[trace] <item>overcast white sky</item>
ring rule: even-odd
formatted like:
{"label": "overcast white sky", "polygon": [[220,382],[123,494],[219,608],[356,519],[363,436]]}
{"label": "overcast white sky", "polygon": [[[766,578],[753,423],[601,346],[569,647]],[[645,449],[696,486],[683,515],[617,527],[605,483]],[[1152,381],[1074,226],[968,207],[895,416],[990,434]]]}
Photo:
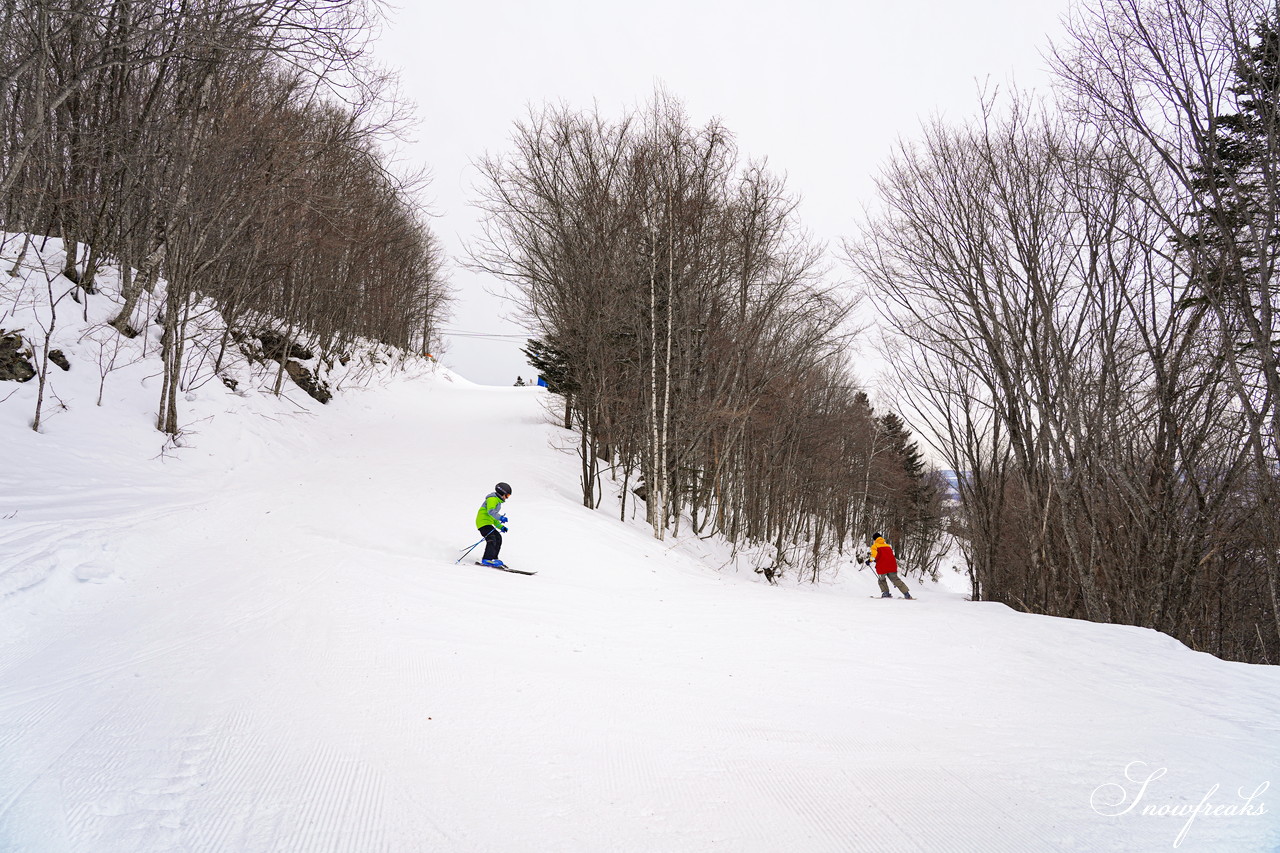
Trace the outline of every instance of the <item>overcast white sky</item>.
{"label": "overcast white sky", "polygon": [[[765,157],[804,198],[799,212],[805,227],[834,250],[842,236],[853,236],[860,209],[874,194],[873,178],[898,138],[916,136],[921,120],[935,113],[962,118],[975,113],[980,80],[1040,88],[1046,80],[1041,54],[1070,0],[988,0],[972,4],[943,0],[868,2],[657,0],[623,5],[600,0],[469,0],[444,4],[402,0],[374,49],[378,60],[401,75],[405,95],[417,102],[421,123],[403,155],[405,165],[426,166],[434,176],[427,195],[437,215],[434,226],[454,259],[478,232],[473,162],[485,153],[507,151],[512,124],[532,106],[554,100],[615,115],[645,102],[659,84],[683,101],[695,124],[717,115],[736,136],[743,157]],[[450,277],[460,294],[452,329],[499,334],[522,333],[498,282],[467,271],[454,262]],[[520,343],[452,337],[442,360],[468,379],[487,384],[509,384],[532,373],[518,351]],[[837,263],[832,274],[843,277],[849,273]]]}

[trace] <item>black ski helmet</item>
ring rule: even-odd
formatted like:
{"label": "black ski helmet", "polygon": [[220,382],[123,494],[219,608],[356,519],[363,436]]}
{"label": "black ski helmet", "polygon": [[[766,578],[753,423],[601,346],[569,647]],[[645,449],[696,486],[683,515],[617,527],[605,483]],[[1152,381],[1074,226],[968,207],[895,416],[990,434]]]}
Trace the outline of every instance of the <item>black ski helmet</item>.
{"label": "black ski helmet", "polygon": [[511,496],[512,492],[511,486],[504,482],[498,482],[495,487],[495,491],[499,497],[505,499]]}
{"label": "black ski helmet", "polygon": [[877,532],[872,535],[873,540],[883,538],[881,533]]}

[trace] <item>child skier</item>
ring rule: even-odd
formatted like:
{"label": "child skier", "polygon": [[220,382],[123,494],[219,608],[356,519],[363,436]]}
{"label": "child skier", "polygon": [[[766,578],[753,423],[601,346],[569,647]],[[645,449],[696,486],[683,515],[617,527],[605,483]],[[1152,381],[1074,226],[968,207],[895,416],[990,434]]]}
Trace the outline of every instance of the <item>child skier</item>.
{"label": "child skier", "polygon": [[498,558],[502,543],[501,533],[507,532],[507,517],[502,514],[502,505],[512,494],[511,488],[506,482],[499,482],[492,493],[486,496],[477,514],[476,523],[479,531],[485,539],[486,543],[482,564],[496,568],[504,568],[505,564]]}
{"label": "child skier", "polygon": [[892,598],[887,581],[891,581],[901,592],[904,598],[908,599],[912,598],[908,588],[902,580],[898,577],[896,559],[892,549],[880,533],[874,533],[867,565],[873,565],[877,574],[879,586],[882,592],[881,598]]}

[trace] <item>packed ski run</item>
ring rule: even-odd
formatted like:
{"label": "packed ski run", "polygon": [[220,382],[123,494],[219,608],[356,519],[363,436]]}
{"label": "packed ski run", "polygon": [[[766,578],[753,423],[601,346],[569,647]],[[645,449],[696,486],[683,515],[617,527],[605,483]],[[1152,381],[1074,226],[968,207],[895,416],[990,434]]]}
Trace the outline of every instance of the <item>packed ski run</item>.
{"label": "packed ski run", "polygon": [[[820,584],[770,586],[732,562],[725,543],[684,536],[659,543],[638,519],[619,520],[615,493],[598,512],[581,507],[572,434],[554,425],[554,397],[539,389],[477,387],[423,362],[367,386],[346,388],[328,405],[289,405],[208,385],[191,398],[186,446],[164,450],[144,415],[151,400],[118,376],[113,407],[71,406],[38,435],[6,404],[0,623],[0,849],[7,851],[922,851],[1275,850],[1280,841],[1272,783],[1280,760],[1280,672],[1218,660],[1149,630],[1019,614],[1001,605],[966,602],[958,575],[919,585],[911,607],[868,602],[877,580],[850,559]],[[482,570],[459,556],[476,539],[475,507],[498,480],[511,483],[503,557],[537,577]]]}

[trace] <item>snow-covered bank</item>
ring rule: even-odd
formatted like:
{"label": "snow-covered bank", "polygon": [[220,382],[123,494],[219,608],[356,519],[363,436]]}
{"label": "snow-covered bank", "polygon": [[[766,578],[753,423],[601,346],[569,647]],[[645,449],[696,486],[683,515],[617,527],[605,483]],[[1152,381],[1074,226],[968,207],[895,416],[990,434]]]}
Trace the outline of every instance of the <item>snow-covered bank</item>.
{"label": "snow-covered bank", "polygon": [[[75,367],[63,377],[68,406],[42,435],[0,403],[5,459],[0,505],[0,729],[0,851],[50,851],[990,851],[1275,850],[1280,843],[1275,773],[1280,764],[1280,670],[1219,661],[1148,630],[1029,616],[930,587],[914,602],[873,600],[874,580],[850,571],[823,585],[771,587],[750,573],[719,572],[700,559],[697,542],[657,542],[638,524],[580,507],[570,435],[552,424],[538,389],[482,389],[426,367],[345,391],[324,407],[258,395],[193,399],[185,446],[166,450],[135,387],[145,376],[112,384],[124,398],[100,409],[71,392]],[[475,506],[500,478],[515,486],[504,560],[540,572],[525,578],[453,561],[474,539]]]}
{"label": "snow-covered bank", "polygon": [[[27,245],[22,235],[0,233],[0,341],[8,342],[8,353],[48,376],[42,393],[38,376],[25,382],[0,381],[0,440],[6,464],[0,470],[0,520],[13,522],[0,531],[9,558],[0,567],[0,600],[31,585],[70,579],[101,581],[116,572],[111,532],[149,516],[199,501],[271,448],[305,432],[307,422],[323,408],[285,375],[280,395],[273,393],[280,365],[266,357],[253,333],[271,330],[270,324],[244,321],[237,344],[214,307],[204,302],[193,310],[179,400],[180,435],[171,438],[155,429],[162,384],[160,307],[163,303],[164,280],[140,300],[130,324],[142,331],[128,338],[107,325],[122,309],[119,269],[108,264],[99,270],[92,295],[61,275],[66,255],[59,239],[36,237]],[[337,362],[309,353],[299,362],[333,389],[398,376],[435,375],[435,364],[367,343]],[[41,412],[39,436],[30,430],[38,403]],[[45,365],[45,348],[57,355]]]}

